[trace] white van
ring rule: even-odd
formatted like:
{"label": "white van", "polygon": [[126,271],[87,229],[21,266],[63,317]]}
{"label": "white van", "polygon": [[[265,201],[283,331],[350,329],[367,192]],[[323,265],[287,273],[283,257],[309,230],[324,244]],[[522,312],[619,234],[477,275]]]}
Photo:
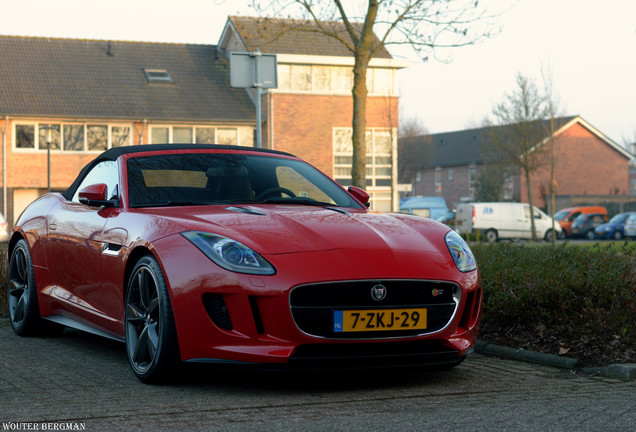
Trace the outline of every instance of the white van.
{"label": "white van", "polygon": [[[457,208],[455,229],[461,234],[469,234],[479,231],[483,234],[488,242],[494,242],[500,239],[528,239],[532,238],[529,205],[524,203],[503,203],[493,202],[491,203],[482,203],[460,204]],[[552,218],[535,207],[534,212],[534,219],[537,238],[550,239],[552,228]],[[557,222],[554,227],[559,237],[563,229]]]}

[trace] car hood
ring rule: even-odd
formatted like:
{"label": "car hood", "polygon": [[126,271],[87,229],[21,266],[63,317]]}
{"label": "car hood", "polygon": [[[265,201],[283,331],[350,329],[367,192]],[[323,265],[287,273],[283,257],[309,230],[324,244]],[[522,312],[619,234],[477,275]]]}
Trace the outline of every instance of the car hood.
{"label": "car hood", "polygon": [[383,249],[402,250],[435,251],[446,248],[443,237],[449,230],[447,226],[432,220],[419,217],[400,214],[388,214],[348,209],[339,209],[304,206],[264,205],[264,206],[210,207],[199,207],[179,208],[178,217],[165,210],[155,214],[159,217],[168,219],[175,225],[175,231],[199,230],[229,237],[240,242],[264,255],[341,249],[355,249],[376,250]]}

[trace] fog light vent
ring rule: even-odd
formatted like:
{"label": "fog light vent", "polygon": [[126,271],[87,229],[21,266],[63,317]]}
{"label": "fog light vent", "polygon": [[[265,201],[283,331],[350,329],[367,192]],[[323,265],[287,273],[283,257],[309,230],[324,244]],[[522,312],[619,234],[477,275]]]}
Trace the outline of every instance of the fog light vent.
{"label": "fog light vent", "polygon": [[215,325],[224,330],[232,330],[232,324],[229,313],[222,295],[214,293],[207,293],[202,296],[202,301],[207,313]]}

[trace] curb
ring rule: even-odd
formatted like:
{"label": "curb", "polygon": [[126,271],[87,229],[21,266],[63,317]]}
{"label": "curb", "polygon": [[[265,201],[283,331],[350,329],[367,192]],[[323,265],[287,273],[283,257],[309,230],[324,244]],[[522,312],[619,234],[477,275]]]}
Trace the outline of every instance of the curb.
{"label": "curb", "polygon": [[[520,349],[511,348],[489,343],[482,340],[477,340],[475,347],[475,351],[481,354],[494,356],[532,363],[555,367],[570,370],[575,369],[579,360],[576,358],[565,357]],[[622,380],[636,380],[636,364],[632,363],[624,364],[613,364],[606,367],[580,368],[581,371],[588,373],[598,374],[604,377]]]}

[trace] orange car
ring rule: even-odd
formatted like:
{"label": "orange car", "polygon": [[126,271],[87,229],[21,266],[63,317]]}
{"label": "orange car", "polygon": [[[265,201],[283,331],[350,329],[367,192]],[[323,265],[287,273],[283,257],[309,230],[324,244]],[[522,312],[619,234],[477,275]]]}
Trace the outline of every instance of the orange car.
{"label": "orange car", "polygon": [[576,207],[564,208],[555,214],[555,220],[560,224],[563,229],[562,237],[572,237],[571,228],[574,221],[579,215],[592,213],[607,214],[605,207],[599,206],[580,206]]}

